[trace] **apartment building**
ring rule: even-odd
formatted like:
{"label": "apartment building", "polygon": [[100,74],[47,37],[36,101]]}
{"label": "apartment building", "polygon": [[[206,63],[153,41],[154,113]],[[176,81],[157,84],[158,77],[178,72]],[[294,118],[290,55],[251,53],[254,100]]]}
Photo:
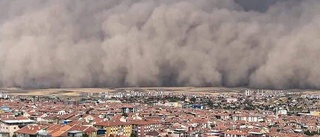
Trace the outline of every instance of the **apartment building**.
{"label": "apartment building", "polygon": [[132,124],[130,122],[116,121],[105,121],[97,123],[94,126],[99,130],[105,130],[105,135],[108,136],[112,135],[115,136],[122,136],[129,137],[131,135],[132,131]]}
{"label": "apartment building", "polygon": [[163,127],[162,126],[161,122],[156,121],[138,120],[132,122],[133,126],[133,131],[140,137],[145,137],[147,133],[154,131],[158,131],[158,130]]}
{"label": "apartment building", "polygon": [[18,130],[24,126],[30,124],[34,124],[35,122],[35,121],[28,119],[4,119],[0,121],[0,132],[5,133],[9,133],[10,137],[11,136],[15,133],[14,132]]}

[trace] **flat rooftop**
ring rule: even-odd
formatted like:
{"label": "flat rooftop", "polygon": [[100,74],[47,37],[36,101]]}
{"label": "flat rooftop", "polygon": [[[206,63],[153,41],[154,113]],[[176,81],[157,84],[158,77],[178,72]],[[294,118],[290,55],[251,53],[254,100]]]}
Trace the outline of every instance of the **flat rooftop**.
{"label": "flat rooftop", "polygon": [[16,124],[21,123],[33,123],[36,121],[32,120],[1,120],[3,123],[12,124],[18,123]]}

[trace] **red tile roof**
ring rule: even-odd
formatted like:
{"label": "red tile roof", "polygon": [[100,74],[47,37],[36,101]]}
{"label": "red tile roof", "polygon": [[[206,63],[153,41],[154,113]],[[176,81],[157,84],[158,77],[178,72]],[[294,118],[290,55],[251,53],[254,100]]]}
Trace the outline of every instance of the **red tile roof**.
{"label": "red tile roof", "polygon": [[37,134],[38,131],[43,129],[47,127],[48,126],[36,125],[30,125],[26,126],[16,131],[15,133],[22,134],[34,135]]}

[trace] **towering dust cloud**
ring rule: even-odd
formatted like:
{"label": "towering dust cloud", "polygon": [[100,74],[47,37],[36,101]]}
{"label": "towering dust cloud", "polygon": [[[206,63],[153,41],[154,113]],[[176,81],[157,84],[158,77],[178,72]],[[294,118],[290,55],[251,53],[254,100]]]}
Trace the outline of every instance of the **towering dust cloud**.
{"label": "towering dust cloud", "polygon": [[[251,11],[249,3],[240,4],[242,0],[98,0],[0,0],[0,87],[19,87],[38,88],[61,87],[155,86],[244,86],[260,88],[320,88],[320,0],[309,0],[299,1],[295,0],[279,1],[274,0],[267,8],[256,0]],[[259,10],[259,6],[265,8]],[[249,4],[249,8],[244,6]]]}

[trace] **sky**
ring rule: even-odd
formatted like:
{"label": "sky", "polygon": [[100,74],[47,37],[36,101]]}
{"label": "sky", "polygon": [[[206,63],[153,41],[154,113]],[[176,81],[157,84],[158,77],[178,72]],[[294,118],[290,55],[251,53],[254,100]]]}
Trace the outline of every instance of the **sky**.
{"label": "sky", "polygon": [[0,0],[0,87],[44,88],[87,87],[123,87],[132,86],[136,87],[153,86],[208,86],[241,87],[279,89],[301,88],[320,89],[320,49],[320,1],[316,0],[177,0],[98,0],[94,1],[78,0]]}

